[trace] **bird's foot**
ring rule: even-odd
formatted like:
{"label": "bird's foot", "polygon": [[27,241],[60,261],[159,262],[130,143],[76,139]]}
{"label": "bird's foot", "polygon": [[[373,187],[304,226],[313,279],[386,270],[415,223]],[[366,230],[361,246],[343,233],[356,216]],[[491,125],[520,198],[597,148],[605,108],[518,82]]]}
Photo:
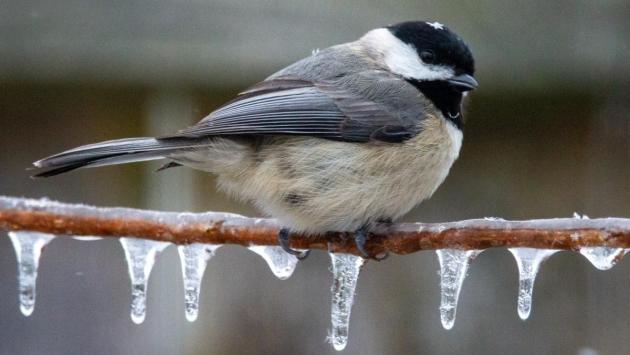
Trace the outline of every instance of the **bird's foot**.
{"label": "bird's foot", "polygon": [[385,259],[390,255],[386,252],[383,254],[376,255],[372,257],[369,255],[365,249],[366,239],[367,234],[366,229],[362,227],[355,231],[354,235],[354,239],[356,247],[361,255],[365,259],[373,259],[377,261],[381,261]]}
{"label": "bird's foot", "polygon": [[293,249],[289,247],[289,229],[285,228],[281,228],[278,234],[278,241],[283,250],[288,253],[297,257],[297,259],[302,260],[306,259],[310,253],[310,250],[300,251]]}

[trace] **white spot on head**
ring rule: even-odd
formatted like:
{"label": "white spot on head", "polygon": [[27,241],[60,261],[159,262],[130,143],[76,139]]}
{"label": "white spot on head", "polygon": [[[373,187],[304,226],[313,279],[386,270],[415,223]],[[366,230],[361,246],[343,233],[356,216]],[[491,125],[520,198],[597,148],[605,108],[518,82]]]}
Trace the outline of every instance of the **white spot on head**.
{"label": "white spot on head", "polygon": [[432,27],[437,30],[444,30],[444,25],[438,22],[426,22],[427,24],[428,25]]}
{"label": "white spot on head", "polygon": [[426,64],[420,59],[416,50],[412,45],[402,41],[385,28],[379,28],[369,32],[360,40],[366,43],[368,48],[377,50],[383,57],[384,63],[390,71],[409,79],[414,79],[422,81],[433,80],[444,80],[454,77],[453,69],[443,66]]}

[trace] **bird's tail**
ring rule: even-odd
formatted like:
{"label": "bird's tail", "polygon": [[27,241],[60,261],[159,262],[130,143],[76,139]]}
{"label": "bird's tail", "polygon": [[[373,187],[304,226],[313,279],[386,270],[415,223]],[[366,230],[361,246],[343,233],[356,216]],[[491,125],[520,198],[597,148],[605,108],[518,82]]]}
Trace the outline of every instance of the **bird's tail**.
{"label": "bird's tail", "polygon": [[44,169],[32,177],[49,177],[81,168],[94,167],[127,163],[160,159],[167,157],[170,153],[191,149],[196,149],[208,144],[208,139],[194,139],[181,137],[165,138],[139,137],[107,141],[78,147],[40,160],[33,163],[35,167]]}

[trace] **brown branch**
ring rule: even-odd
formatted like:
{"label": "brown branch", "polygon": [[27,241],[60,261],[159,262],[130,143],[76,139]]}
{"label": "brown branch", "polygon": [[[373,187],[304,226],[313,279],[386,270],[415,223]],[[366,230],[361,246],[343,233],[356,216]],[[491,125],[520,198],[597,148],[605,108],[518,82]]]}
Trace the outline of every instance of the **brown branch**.
{"label": "brown branch", "polygon": [[[121,208],[102,208],[40,200],[5,197],[0,196],[0,230],[27,230],[59,235],[78,236],[133,237],[163,241],[179,244],[197,243],[253,245],[276,245],[278,228],[273,220],[249,218],[233,214],[219,213],[183,213],[161,212]],[[422,250],[441,249],[484,249],[494,247],[521,247],[576,250],[580,248],[597,246],[619,248],[630,248],[630,219],[616,218],[593,219],[563,218],[556,219],[521,221],[507,221],[496,219],[482,219],[433,224],[413,223],[379,227],[369,237],[366,248],[373,256],[387,251],[398,254],[407,254]],[[331,233],[319,236],[291,236],[291,247],[301,249],[320,249],[359,255],[348,233]]]}

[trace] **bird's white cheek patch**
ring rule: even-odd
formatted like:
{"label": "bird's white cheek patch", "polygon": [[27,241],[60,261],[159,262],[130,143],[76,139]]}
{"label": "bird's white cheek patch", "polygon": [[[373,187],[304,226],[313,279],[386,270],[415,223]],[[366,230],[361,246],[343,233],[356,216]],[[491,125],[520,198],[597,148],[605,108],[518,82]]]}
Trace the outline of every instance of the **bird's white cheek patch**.
{"label": "bird's white cheek patch", "polygon": [[421,61],[415,48],[412,46],[403,42],[386,29],[380,29],[370,31],[364,38],[371,42],[374,47],[379,49],[383,54],[385,63],[391,71],[406,78],[419,80],[423,81],[428,80],[445,80],[454,76],[452,69],[440,66],[428,65]]}

